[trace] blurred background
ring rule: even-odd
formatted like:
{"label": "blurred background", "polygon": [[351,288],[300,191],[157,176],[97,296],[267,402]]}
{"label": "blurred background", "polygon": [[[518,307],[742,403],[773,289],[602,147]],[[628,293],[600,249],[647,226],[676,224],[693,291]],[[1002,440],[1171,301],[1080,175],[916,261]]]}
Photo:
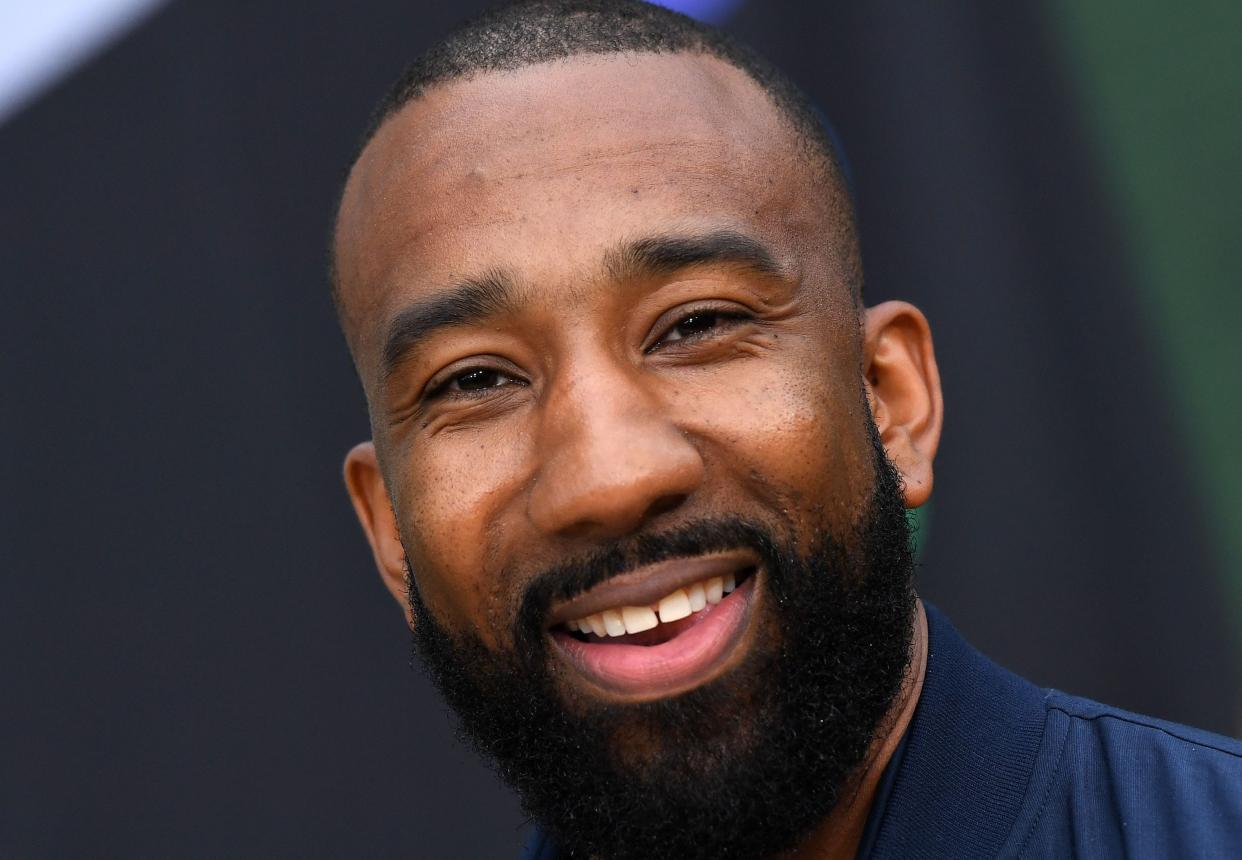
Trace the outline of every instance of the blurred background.
{"label": "blurred background", "polygon": [[[384,0],[286,3],[227,0],[0,0],[0,573],[0,856],[508,857],[526,827],[513,799],[453,737],[452,723],[410,659],[402,617],[381,586],[338,477],[344,451],[368,435],[364,406],[328,297],[323,254],[335,196],[371,106],[408,60],[480,4]],[[946,394],[947,422],[933,503],[921,515],[919,586],[982,651],[1039,683],[1228,734],[1242,733],[1242,347],[1235,332],[1242,319],[1242,6],[1221,0],[1168,3],[1085,0],[799,2],[668,3],[728,27],[785,67],[832,118],[848,150],[857,188],[871,301],[901,296],[923,307],[933,324]]]}

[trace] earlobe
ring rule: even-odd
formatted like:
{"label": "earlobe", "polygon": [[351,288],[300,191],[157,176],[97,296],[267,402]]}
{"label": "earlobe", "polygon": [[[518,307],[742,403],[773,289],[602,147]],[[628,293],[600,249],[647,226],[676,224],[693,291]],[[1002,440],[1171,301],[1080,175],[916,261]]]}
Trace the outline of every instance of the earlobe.
{"label": "earlobe", "polygon": [[373,552],[376,564],[385,585],[404,610],[408,621],[412,623],[407,590],[406,561],[396,520],[373,443],[369,441],[358,444],[347,454],[344,465],[344,478],[353,506]]}
{"label": "earlobe", "polygon": [[943,418],[943,399],[929,325],[921,312],[907,302],[884,302],[866,311],[864,338],[864,364],[865,382],[875,422],[886,452],[905,480],[905,505],[911,509],[922,505],[930,496],[933,480],[933,460],[938,446]]}

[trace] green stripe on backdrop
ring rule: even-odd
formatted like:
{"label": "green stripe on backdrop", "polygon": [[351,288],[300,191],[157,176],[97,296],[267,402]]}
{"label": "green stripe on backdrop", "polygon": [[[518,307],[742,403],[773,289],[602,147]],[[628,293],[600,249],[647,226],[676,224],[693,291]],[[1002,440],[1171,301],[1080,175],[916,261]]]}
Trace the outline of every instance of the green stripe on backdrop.
{"label": "green stripe on backdrop", "polygon": [[1185,441],[1193,451],[1199,490],[1207,502],[1236,617],[1242,621],[1242,166],[1242,4],[1234,0],[1188,0],[1178,3],[1113,0],[1057,0],[1052,6],[1071,74],[1075,74],[1087,129],[1095,134],[1097,159],[1118,202],[1155,343],[1165,358],[1168,388],[1180,409]]}

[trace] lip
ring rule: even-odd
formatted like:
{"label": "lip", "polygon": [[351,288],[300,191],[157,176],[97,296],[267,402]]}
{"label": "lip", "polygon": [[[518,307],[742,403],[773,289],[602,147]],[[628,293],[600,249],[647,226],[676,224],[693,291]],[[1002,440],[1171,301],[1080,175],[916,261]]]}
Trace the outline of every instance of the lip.
{"label": "lip", "polygon": [[656,645],[639,645],[605,642],[584,642],[562,629],[551,629],[550,635],[563,661],[569,664],[584,681],[609,698],[633,702],[648,701],[681,693],[710,681],[722,674],[748,646],[761,568],[757,570],[716,605],[709,604],[698,621],[669,640]]}
{"label": "lip", "polygon": [[605,610],[623,606],[650,606],[675,590],[712,577],[739,573],[749,568],[757,568],[760,562],[753,552],[745,549],[687,558],[676,558],[643,567],[616,577],[566,602],[553,606],[545,624],[549,628]]}

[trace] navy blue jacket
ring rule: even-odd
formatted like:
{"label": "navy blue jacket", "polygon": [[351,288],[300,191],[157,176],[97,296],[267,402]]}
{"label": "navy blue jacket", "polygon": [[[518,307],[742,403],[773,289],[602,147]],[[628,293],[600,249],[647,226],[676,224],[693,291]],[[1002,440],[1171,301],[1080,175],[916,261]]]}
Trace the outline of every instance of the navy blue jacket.
{"label": "navy blue jacket", "polygon": [[[969,646],[939,612],[927,605],[929,651],[924,686],[910,727],[881,781],[858,856],[871,858],[1118,857],[1167,858],[1242,858],[1242,742],[1037,687],[991,662]],[[559,855],[551,840],[536,832],[523,855],[524,860],[557,860]]]}

